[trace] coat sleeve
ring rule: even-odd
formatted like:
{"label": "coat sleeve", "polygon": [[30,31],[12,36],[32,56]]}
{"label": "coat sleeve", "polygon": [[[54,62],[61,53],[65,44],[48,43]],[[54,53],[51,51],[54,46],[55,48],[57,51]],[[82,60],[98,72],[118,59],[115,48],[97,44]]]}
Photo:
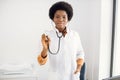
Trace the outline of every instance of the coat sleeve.
{"label": "coat sleeve", "polygon": [[81,42],[80,37],[78,33],[76,33],[76,40],[77,44],[76,42],[77,47],[77,51],[76,56],[77,60],[79,57],[80,59],[84,59],[84,52]]}
{"label": "coat sleeve", "polygon": [[39,64],[42,65],[44,65],[47,61],[48,57],[44,58],[40,55],[42,54],[40,54],[37,59]]}

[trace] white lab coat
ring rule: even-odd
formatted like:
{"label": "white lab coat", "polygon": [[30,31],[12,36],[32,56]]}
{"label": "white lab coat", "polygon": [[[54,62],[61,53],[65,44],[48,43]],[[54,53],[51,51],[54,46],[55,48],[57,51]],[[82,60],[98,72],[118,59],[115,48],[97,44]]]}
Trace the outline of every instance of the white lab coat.
{"label": "white lab coat", "polygon": [[[51,54],[48,52],[48,58],[50,66],[49,69],[48,80],[79,80],[80,73],[74,74],[74,70],[75,71],[77,66],[76,61],[79,57],[80,58],[84,59],[84,53],[81,43],[80,38],[77,32],[74,31],[68,28],[67,29],[67,33],[64,38],[63,36],[60,41],[60,49],[58,53],[58,54],[55,55]],[[50,46],[49,46],[51,51],[54,53],[57,51],[58,47],[59,38],[57,37],[56,32],[57,31],[60,37],[62,35],[56,28],[55,30],[51,30],[46,32],[45,34],[48,35],[49,39],[50,37],[51,43],[50,41]]]}

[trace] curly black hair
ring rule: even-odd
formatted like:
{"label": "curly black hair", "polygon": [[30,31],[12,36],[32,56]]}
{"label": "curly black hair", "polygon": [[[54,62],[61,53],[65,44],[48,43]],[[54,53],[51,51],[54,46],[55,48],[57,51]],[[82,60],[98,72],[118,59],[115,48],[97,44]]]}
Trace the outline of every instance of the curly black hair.
{"label": "curly black hair", "polygon": [[49,16],[51,20],[53,20],[55,12],[58,10],[62,10],[66,11],[66,12],[68,16],[68,21],[70,21],[73,15],[73,8],[72,7],[69,3],[62,1],[58,2],[57,2],[50,7],[49,12]]}

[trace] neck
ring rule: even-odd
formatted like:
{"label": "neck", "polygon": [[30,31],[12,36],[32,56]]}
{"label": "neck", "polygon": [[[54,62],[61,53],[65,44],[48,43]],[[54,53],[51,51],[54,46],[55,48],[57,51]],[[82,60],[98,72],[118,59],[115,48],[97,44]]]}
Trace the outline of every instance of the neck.
{"label": "neck", "polygon": [[64,28],[58,28],[56,26],[56,30],[57,28],[59,32],[62,33],[65,29],[66,31],[66,27]]}

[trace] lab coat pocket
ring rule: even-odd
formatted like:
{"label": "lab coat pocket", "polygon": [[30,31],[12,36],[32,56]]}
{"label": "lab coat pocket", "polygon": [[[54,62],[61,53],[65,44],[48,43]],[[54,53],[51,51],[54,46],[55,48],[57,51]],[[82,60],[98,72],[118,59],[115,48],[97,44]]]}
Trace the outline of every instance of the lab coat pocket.
{"label": "lab coat pocket", "polygon": [[79,75],[80,77],[80,73],[78,72],[77,74],[73,74],[73,79],[71,80],[80,80]]}

